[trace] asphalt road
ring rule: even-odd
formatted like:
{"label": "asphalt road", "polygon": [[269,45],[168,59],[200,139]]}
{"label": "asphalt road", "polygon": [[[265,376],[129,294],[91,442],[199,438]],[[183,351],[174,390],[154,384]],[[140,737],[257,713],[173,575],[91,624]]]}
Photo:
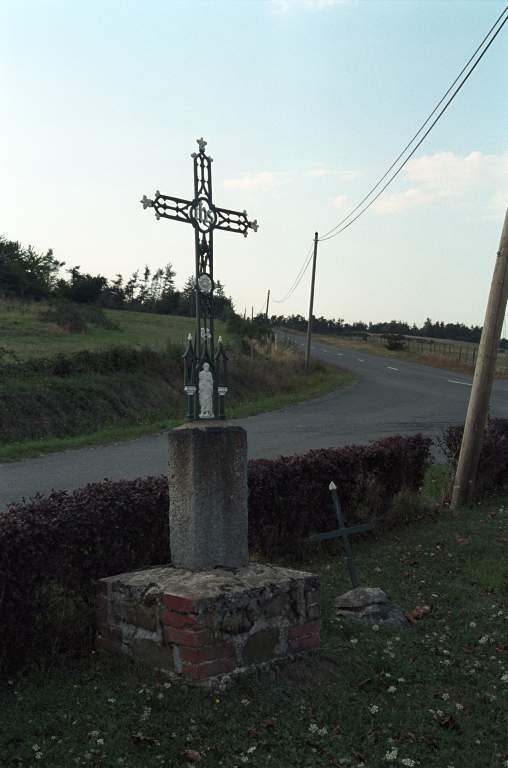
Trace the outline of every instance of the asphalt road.
{"label": "asphalt road", "polygon": [[[473,377],[419,364],[395,361],[388,358],[355,352],[319,343],[313,343],[312,354],[345,367],[359,378],[356,384],[326,396],[282,410],[236,421],[248,431],[249,458],[268,458],[305,452],[313,448],[338,447],[350,443],[364,443],[393,434],[412,434],[419,431],[434,438],[447,425],[464,421]],[[166,435],[158,436],[96,448],[72,451],[0,466],[0,509],[4,509],[9,502],[56,490],[72,490],[91,482],[162,474],[166,472]],[[508,418],[508,381],[495,381],[491,398],[491,415]],[[304,347],[304,338],[294,337],[297,343]]]}

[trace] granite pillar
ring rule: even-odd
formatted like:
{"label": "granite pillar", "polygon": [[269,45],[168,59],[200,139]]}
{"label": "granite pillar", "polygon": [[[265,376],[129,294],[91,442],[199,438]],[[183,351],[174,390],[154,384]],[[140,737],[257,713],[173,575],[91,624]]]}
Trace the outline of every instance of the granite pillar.
{"label": "granite pillar", "polygon": [[245,567],[249,561],[247,534],[248,530],[247,485],[247,433],[242,427],[215,422],[192,422],[173,429],[168,435],[168,471],[170,506],[169,512],[171,561],[175,567],[195,571],[219,567]]}

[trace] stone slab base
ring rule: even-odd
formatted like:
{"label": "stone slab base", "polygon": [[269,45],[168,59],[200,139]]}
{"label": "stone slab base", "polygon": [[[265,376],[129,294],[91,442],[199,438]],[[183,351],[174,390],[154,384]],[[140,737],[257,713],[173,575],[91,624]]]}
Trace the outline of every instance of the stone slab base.
{"label": "stone slab base", "polygon": [[162,566],[106,578],[99,581],[97,598],[98,648],[110,652],[125,653],[154,667],[176,675],[188,681],[199,681],[318,647],[320,643],[320,584],[318,575],[269,565],[255,563],[243,567],[195,572],[170,566]]}

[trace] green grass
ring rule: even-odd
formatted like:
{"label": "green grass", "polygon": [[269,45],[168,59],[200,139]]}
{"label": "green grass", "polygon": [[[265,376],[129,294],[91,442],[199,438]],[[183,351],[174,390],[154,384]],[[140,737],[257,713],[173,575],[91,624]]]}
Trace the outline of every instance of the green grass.
{"label": "green grass", "polygon": [[[11,300],[0,302],[0,345],[12,351],[20,358],[52,356],[58,352],[70,354],[86,348],[91,350],[113,345],[141,346],[146,345],[158,350],[165,348],[169,339],[174,343],[186,342],[188,334],[194,332],[195,320],[186,317],[148,314],[118,310],[104,310],[108,319],[119,325],[119,330],[105,330],[101,328],[89,328],[87,334],[69,334],[54,324],[41,322],[38,318],[40,312],[48,309],[48,304],[44,302],[36,303]],[[221,334],[225,337],[225,327],[221,321],[215,321],[215,332],[217,337]]]}
{"label": "green grass", "polygon": [[[105,310],[106,318],[119,327],[113,331],[95,326],[88,328],[86,333],[70,333],[54,323],[41,321],[40,314],[54,311],[47,302],[34,303],[17,300],[2,300],[0,304],[0,349],[13,353],[22,361],[32,358],[51,358],[60,352],[69,357],[84,349],[94,352],[105,348],[122,347],[125,356],[130,348],[150,347],[161,356],[159,371],[137,370],[104,375],[88,372],[62,377],[42,373],[35,376],[13,375],[7,371],[0,379],[0,463],[21,460],[60,451],[100,445],[155,434],[183,423],[186,418],[186,401],[182,386],[181,361],[175,358],[196,323],[192,318],[110,310]],[[301,354],[284,345],[274,346],[270,355],[266,345],[255,343],[254,359],[238,352],[238,340],[230,337],[221,321],[215,321],[216,337],[222,334],[230,361],[230,377],[227,407],[228,418],[241,418],[290,406],[298,402],[322,395],[353,382],[354,376],[314,360],[310,377],[304,374]],[[5,362],[12,365],[12,356],[6,355]]]}
{"label": "green grass", "polygon": [[[323,554],[319,548],[305,567],[322,575],[322,647],[308,655],[235,678],[225,690],[194,689],[168,682],[166,677],[130,660],[91,652],[81,658],[47,656],[46,662],[27,669],[0,688],[0,707],[4,723],[0,746],[0,764],[62,768],[75,765],[112,766],[124,765],[133,768],[193,765],[196,751],[209,768],[247,764],[265,768],[318,768],[339,765],[359,765],[365,757],[365,766],[420,766],[424,768],[501,768],[507,759],[508,625],[508,498],[466,509],[459,514],[426,515],[393,533],[356,539],[353,548],[360,584],[380,587],[406,609],[428,604],[431,612],[411,630],[378,629],[338,619],[331,606],[332,598],[351,588],[343,552]],[[431,480],[423,492],[428,509]]]}

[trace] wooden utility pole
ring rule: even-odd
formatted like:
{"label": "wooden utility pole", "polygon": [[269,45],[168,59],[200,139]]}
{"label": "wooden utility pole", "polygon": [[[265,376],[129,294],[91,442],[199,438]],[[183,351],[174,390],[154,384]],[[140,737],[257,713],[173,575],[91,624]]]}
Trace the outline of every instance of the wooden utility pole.
{"label": "wooden utility pole", "polygon": [[252,306],[251,313],[251,322],[253,322],[253,308]]}
{"label": "wooden utility pole", "polygon": [[502,328],[506,309],[508,294],[508,210],[507,210],[496,260],[484,325],[480,342],[473,382],[451,501],[451,507],[455,509],[471,501],[483,439],[484,432]]}
{"label": "wooden utility pole", "polygon": [[305,371],[307,374],[309,370],[310,354],[312,328],[313,306],[314,297],[315,277],[317,254],[318,234],[316,231],[314,241],[314,247],[313,262],[311,283],[310,304],[308,325],[307,334],[306,354],[305,365]]}
{"label": "wooden utility pole", "polygon": [[270,294],[270,290],[268,290],[267,301],[265,317],[265,325],[268,325],[268,314],[269,306]]}

